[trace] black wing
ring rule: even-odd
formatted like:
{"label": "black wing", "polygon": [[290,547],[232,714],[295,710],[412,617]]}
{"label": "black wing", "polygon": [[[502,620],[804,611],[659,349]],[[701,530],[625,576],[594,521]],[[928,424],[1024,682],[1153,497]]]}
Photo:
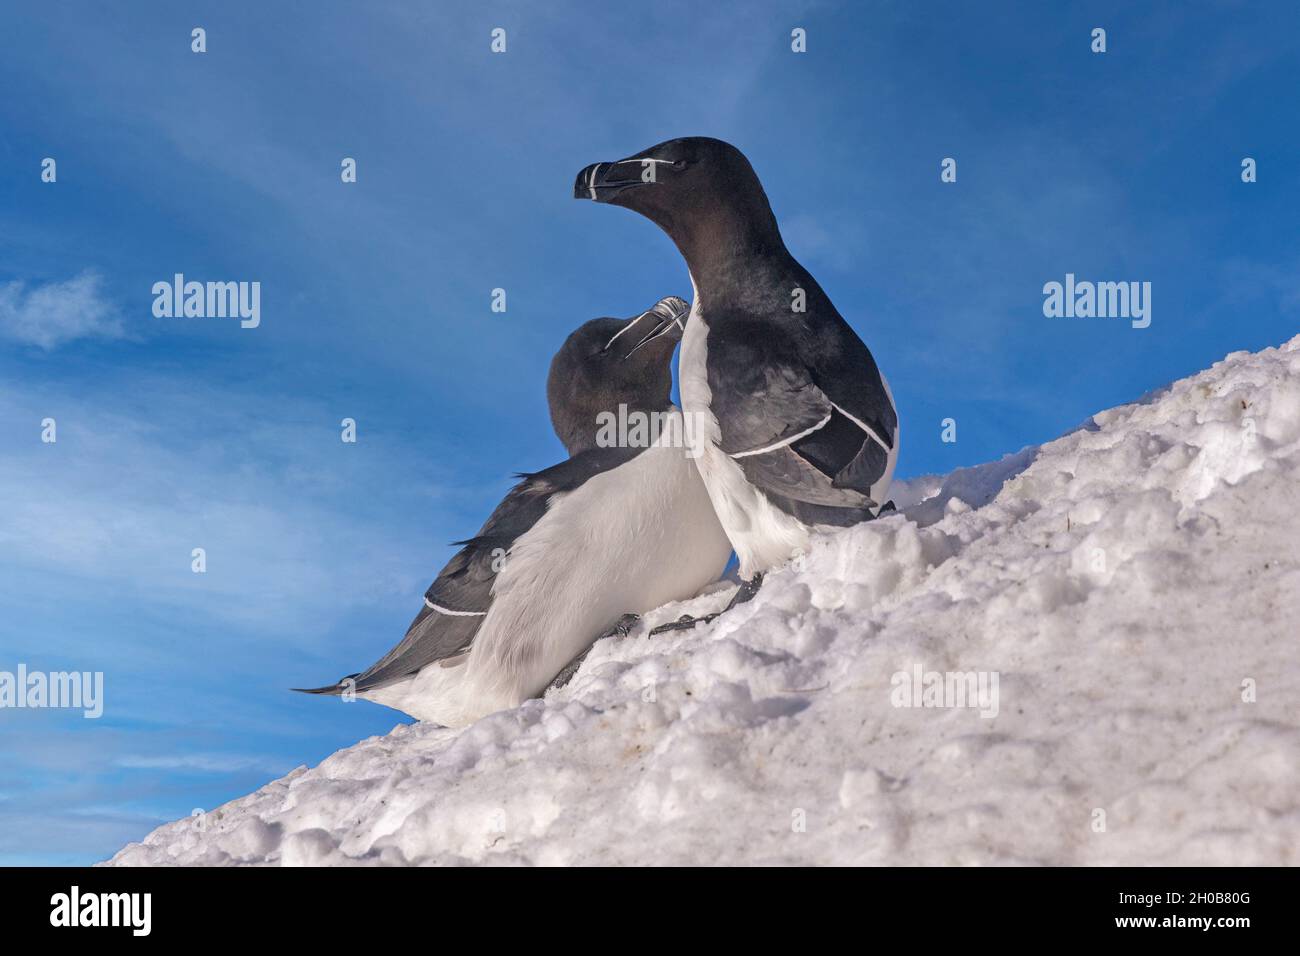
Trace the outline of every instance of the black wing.
{"label": "black wing", "polygon": [[401,642],[365,671],[344,678],[333,686],[301,690],[308,693],[334,694],[380,688],[409,676],[437,661],[451,667],[461,663],[491,606],[493,585],[515,541],[540,521],[555,496],[573,490],[594,475],[629,460],[642,449],[593,449],[543,471],[519,476],[522,480],[508,493],[473,539],[455,543],[462,546],[426,591],[424,603]]}
{"label": "black wing", "polygon": [[756,323],[732,315],[711,326],[708,335],[708,377],[712,393],[711,410],[720,424],[722,449],[736,461],[749,480],[781,508],[808,523],[848,525],[871,517],[880,503],[871,499],[871,488],[883,475],[897,435],[897,415],[870,352],[842,321],[818,338],[809,333],[804,344],[772,323]]}

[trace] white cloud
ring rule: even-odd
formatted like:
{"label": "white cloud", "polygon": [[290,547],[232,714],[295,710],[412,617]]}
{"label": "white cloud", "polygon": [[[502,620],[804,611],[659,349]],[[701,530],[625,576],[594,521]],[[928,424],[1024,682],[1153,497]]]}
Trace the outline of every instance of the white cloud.
{"label": "white cloud", "polygon": [[92,272],[84,272],[74,278],[61,282],[53,282],[29,288],[22,280],[0,284],[0,336],[49,351],[63,344],[82,338],[124,338],[125,334],[115,308],[102,296],[100,276]]}
{"label": "white cloud", "polygon": [[[452,550],[447,545],[475,522],[454,520],[455,500],[429,514],[430,498],[458,493],[443,481],[454,474],[426,445],[414,447],[372,425],[361,445],[340,443],[336,409],[266,391],[250,395],[177,377],[136,372],[128,392],[117,382],[78,381],[75,391],[61,384],[0,385],[0,441],[7,449],[0,494],[0,604],[9,599],[19,572],[47,573],[52,586],[75,578],[82,588],[107,588],[117,602],[141,601],[147,606],[202,608],[205,615],[238,624],[232,642],[269,623],[299,644],[310,644],[353,609],[411,605]],[[57,444],[42,443],[40,423],[48,416],[57,420]],[[190,565],[195,546],[206,550],[207,573],[194,574]]]}
{"label": "white cloud", "polygon": [[212,773],[228,773],[252,770],[262,772],[282,774],[290,760],[262,755],[210,753],[191,753],[162,756],[124,755],[115,760],[116,766],[128,769],[169,770],[187,770]]}

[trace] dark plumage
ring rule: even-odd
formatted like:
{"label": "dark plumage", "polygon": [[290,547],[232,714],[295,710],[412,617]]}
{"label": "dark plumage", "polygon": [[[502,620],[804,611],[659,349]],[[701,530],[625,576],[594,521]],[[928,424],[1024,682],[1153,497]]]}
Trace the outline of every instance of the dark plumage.
{"label": "dark plumage", "polygon": [[[577,175],[575,196],[630,208],[655,222],[669,235],[685,258],[697,291],[690,323],[703,323],[703,329],[688,328],[682,351],[683,410],[717,419],[715,445],[739,467],[745,481],[780,510],[805,525],[850,525],[876,516],[897,452],[898,420],[891,396],[870,351],[839,313],[817,281],[787,251],[765,192],[747,159],[735,147],[714,138],[692,137],[668,141],[617,162],[592,164]],[[705,454],[700,468],[716,502],[722,494],[738,499],[732,473]],[[746,567],[746,549],[738,522],[722,520]],[[753,560],[748,569],[761,571],[771,560]],[[652,182],[642,172],[653,168]]]}

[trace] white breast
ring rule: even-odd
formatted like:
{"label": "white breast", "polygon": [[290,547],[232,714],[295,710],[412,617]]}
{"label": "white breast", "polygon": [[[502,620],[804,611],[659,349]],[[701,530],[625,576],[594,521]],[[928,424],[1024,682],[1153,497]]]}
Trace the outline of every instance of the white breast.
{"label": "white breast", "polygon": [[718,517],[739,559],[741,577],[749,579],[756,573],[778,566],[805,552],[809,545],[809,531],[804,525],[774,506],[764,494],[749,482],[738,464],[719,447],[720,427],[710,409],[712,395],[707,376],[707,326],[696,287],[693,305],[682,340],[680,366],[680,387],[684,413],[690,416],[699,470]]}
{"label": "white breast", "polygon": [[492,605],[464,665],[448,668],[433,664],[407,681],[371,692],[366,697],[420,718],[455,727],[540,694],[557,672],[625,613],[643,614],[668,602],[689,599],[722,574],[731,549],[688,449],[681,447],[681,413],[672,411],[672,424],[654,445],[620,467],[596,476],[574,491],[557,497],[541,520],[515,542],[494,585]]}

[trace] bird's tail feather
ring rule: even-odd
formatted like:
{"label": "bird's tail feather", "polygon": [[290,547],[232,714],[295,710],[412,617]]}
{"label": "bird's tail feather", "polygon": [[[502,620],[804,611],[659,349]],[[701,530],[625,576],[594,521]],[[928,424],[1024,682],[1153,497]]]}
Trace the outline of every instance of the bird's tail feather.
{"label": "bird's tail feather", "polygon": [[359,673],[346,676],[334,684],[315,688],[290,688],[296,692],[318,695],[329,695],[336,696],[340,695],[349,689],[357,690],[355,681]]}

